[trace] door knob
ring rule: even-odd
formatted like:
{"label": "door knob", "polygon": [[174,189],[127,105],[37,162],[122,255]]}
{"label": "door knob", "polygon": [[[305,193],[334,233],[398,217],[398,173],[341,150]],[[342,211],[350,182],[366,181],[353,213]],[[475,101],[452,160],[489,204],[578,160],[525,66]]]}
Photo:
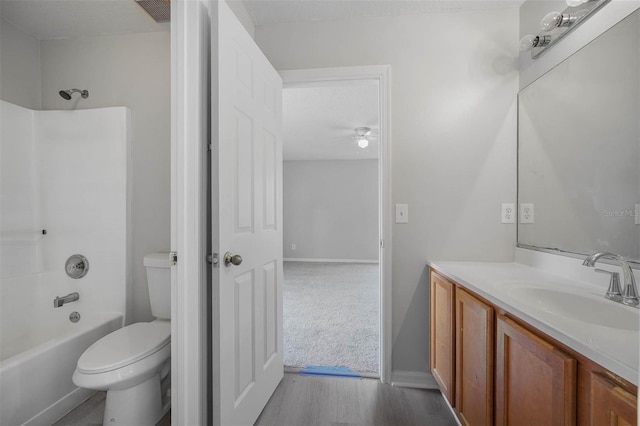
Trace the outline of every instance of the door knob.
{"label": "door knob", "polygon": [[224,256],[224,262],[227,267],[231,265],[231,264],[236,265],[236,266],[241,264],[243,259],[240,255],[232,255],[231,252],[226,252]]}

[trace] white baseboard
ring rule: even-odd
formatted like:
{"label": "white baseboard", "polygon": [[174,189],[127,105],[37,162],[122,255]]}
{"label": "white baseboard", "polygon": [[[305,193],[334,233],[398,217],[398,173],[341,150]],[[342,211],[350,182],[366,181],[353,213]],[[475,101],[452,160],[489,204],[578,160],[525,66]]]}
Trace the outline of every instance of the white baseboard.
{"label": "white baseboard", "polygon": [[374,264],[378,264],[379,262],[378,260],[354,259],[330,259],[308,258],[284,258],[283,261],[294,262],[310,262],[333,263],[361,263]]}
{"label": "white baseboard", "polygon": [[[425,389],[440,389],[436,382],[431,373],[419,371],[392,371],[392,386]],[[441,393],[441,396],[450,411],[458,426],[462,426],[453,408],[447,399]]]}
{"label": "white baseboard", "polygon": [[392,386],[403,387],[426,389],[439,389],[437,383],[431,374],[427,372],[417,371],[397,371],[392,371]]}
{"label": "white baseboard", "polygon": [[454,409],[449,402],[444,396],[445,395],[441,395],[442,398],[446,404],[452,415],[458,426],[463,426],[458,417]]}

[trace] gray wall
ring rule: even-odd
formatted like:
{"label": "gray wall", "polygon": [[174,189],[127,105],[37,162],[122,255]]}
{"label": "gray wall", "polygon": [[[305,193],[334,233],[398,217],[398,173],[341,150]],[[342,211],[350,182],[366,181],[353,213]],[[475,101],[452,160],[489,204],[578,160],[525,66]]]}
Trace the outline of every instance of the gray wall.
{"label": "gray wall", "polygon": [[[128,300],[128,322],[151,320],[151,314],[143,256],[149,252],[169,251],[170,241],[170,34],[166,32],[42,41],[42,108],[50,109],[90,108],[112,106],[126,106],[131,109],[132,135],[132,246],[133,279]],[[77,87],[90,90],[89,98],[78,101],[79,96],[65,102],[57,93],[61,88]]]}
{"label": "gray wall", "polygon": [[[48,110],[81,109],[115,106],[126,106],[131,109],[132,127],[132,237],[133,243],[132,254],[133,274],[127,302],[128,322],[151,320],[151,315],[143,257],[146,253],[169,250],[170,244],[170,34],[165,32],[73,39],[39,41],[22,33],[3,21],[2,25],[1,98],[25,107]],[[72,87],[88,89],[90,93],[89,99],[81,99],[76,95],[72,101],[64,101],[58,94],[59,90]]]}
{"label": "gray wall", "polygon": [[[283,212],[284,258],[292,258],[346,260],[378,260],[379,243],[378,220],[378,160],[332,160],[330,161],[285,161],[283,169]],[[292,244],[296,244],[296,249],[292,250]]]}
{"label": "gray wall", "polygon": [[515,225],[500,224],[501,203],[516,201],[516,96],[518,88],[518,8],[508,10],[459,13],[443,13],[415,16],[282,24],[256,27],[256,41],[277,70],[291,69],[391,64],[392,203],[409,203],[409,223],[393,226],[393,275],[392,292],[393,370],[428,372],[429,307],[426,259],[505,261],[513,260],[515,244]]}
{"label": "gray wall", "polygon": [[23,107],[37,110],[41,108],[40,43],[37,39],[24,33],[2,18],[0,25],[0,98],[6,101]]}

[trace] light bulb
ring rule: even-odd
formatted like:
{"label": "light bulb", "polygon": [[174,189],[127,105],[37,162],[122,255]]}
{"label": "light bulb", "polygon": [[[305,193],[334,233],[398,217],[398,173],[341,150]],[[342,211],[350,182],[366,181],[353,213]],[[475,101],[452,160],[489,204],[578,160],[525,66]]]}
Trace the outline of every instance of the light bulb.
{"label": "light bulb", "polygon": [[566,4],[571,7],[575,7],[585,3],[590,0],[566,0]]}
{"label": "light bulb", "polygon": [[545,35],[535,36],[530,34],[526,34],[520,41],[520,51],[527,51],[535,47],[540,47],[547,46],[551,43],[552,39],[550,35]]}
{"label": "light bulb", "polygon": [[519,47],[520,51],[527,51],[531,49],[534,45],[535,40],[536,36],[531,34],[527,34],[521,38]]}
{"label": "light bulb", "polygon": [[358,139],[357,143],[360,148],[365,148],[369,145],[369,141],[365,138],[362,138]]}
{"label": "light bulb", "polygon": [[554,11],[555,12],[551,12],[544,16],[540,23],[542,31],[548,31],[556,27],[558,27],[562,20],[562,14],[558,12]]}

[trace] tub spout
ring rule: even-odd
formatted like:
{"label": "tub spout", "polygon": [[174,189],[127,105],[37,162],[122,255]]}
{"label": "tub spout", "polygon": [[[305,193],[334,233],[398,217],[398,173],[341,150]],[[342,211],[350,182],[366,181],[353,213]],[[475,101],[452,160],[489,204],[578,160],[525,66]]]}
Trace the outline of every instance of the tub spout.
{"label": "tub spout", "polygon": [[75,292],[74,292],[62,297],[56,297],[53,302],[54,308],[61,307],[66,303],[73,302],[79,300],[79,293]]}

